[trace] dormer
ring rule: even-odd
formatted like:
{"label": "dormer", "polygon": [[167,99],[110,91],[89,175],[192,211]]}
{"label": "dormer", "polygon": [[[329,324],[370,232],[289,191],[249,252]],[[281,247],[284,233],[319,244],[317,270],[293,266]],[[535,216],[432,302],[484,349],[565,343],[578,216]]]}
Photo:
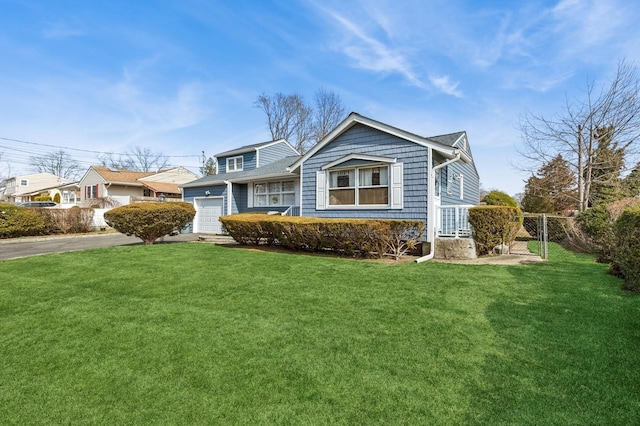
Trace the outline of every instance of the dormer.
{"label": "dormer", "polygon": [[217,163],[218,165],[217,174],[245,171],[253,170],[282,159],[289,156],[301,154],[283,138],[278,140],[248,145],[232,150],[216,154]]}

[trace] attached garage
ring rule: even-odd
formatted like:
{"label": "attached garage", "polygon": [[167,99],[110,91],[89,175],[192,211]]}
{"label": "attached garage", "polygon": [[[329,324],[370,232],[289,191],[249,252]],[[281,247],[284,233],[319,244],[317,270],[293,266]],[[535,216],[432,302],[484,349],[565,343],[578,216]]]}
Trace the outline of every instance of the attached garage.
{"label": "attached garage", "polygon": [[217,234],[223,234],[222,225],[219,219],[223,211],[223,197],[217,198],[199,198],[194,200],[196,215],[194,219],[194,232],[200,233]]}

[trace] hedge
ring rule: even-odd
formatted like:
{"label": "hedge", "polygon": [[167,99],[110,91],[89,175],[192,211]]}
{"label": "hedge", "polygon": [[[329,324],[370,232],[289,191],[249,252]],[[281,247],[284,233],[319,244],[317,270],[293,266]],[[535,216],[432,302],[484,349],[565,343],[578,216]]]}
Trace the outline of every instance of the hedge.
{"label": "hedge", "polygon": [[503,244],[511,244],[517,231],[521,225],[519,219],[519,209],[509,206],[505,206],[485,205],[487,206],[476,206],[469,209],[469,221],[472,227],[472,233],[476,246],[476,251],[477,255],[486,255],[492,253],[496,246]]}
{"label": "hedge", "polygon": [[236,214],[219,218],[228,233],[240,244],[261,244],[282,246],[294,250],[319,251],[330,251],[343,256],[377,257],[390,256],[396,259],[416,247],[424,232],[424,225],[422,221],[363,219],[332,219],[309,217],[295,217],[261,214]]}
{"label": "hedge", "polygon": [[6,203],[0,203],[0,238],[11,238],[23,236],[29,236],[40,235],[45,232],[45,217],[32,210],[12,204]]}
{"label": "hedge", "polygon": [[615,259],[621,269],[625,282],[624,288],[631,291],[640,292],[640,205],[625,210],[615,223],[615,231],[617,242],[615,253]]}
{"label": "hedge", "polygon": [[93,218],[95,211],[91,208],[81,208],[77,205],[70,208],[61,209],[57,208],[47,209],[36,209],[37,212],[45,217],[46,229],[46,233],[84,233],[92,231]]}
{"label": "hedge", "polygon": [[184,228],[195,216],[195,210],[192,204],[184,202],[143,202],[121,206],[105,212],[104,217],[107,224],[118,231],[127,235],[133,235],[141,239],[146,245],[153,244],[157,239],[174,231]]}

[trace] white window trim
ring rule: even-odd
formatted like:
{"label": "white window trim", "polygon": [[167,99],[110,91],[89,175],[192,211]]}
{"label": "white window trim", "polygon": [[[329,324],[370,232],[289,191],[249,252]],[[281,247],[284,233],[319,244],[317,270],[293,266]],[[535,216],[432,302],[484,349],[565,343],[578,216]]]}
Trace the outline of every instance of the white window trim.
{"label": "white window trim", "polygon": [[[280,180],[276,181],[272,181],[256,182],[250,184],[249,192],[250,198],[249,207],[261,208],[280,207],[285,207],[295,205],[296,201],[296,184],[295,180]],[[269,193],[269,183],[279,183],[281,186],[281,191],[276,193]],[[280,204],[269,204],[269,198],[272,194],[278,194],[280,197]],[[283,204],[284,196],[286,194],[292,194],[294,198],[294,204]],[[256,196],[266,196],[267,200],[267,205],[258,205],[256,202]],[[293,191],[282,191],[282,183],[289,182],[293,184]],[[266,185],[266,192],[262,194],[257,193],[255,190],[256,185]]]}
{"label": "white window trim", "polygon": [[[373,209],[383,209],[391,207],[391,169],[390,164],[384,163],[373,165],[369,164],[358,166],[342,167],[338,167],[326,170],[326,192],[327,198],[326,209],[356,209],[360,210]],[[382,167],[387,167],[387,185],[369,186],[359,186],[360,170],[367,169],[379,168]],[[377,188],[381,188],[386,186],[387,190],[387,204],[359,204],[359,189]],[[342,171],[347,171],[352,169],[354,172],[354,185],[346,188],[331,188],[329,180],[331,172]],[[330,204],[330,192],[335,189],[353,189],[355,192],[355,204],[344,205],[336,205]]]}
{"label": "white window trim", "polygon": [[[226,159],[226,172],[229,172],[242,171],[244,166],[244,161],[243,156],[233,156],[235,157],[230,157]],[[237,159],[241,159],[242,165],[242,167],[238,168],[237,167]],[[233,163],[234,167],[231,171],[230,165],[232,161],[233,159]]]}
{"label": "white window trim", "polygon": [[[28,179],[20,179],[19,186],[22,187],[27,187],[29,186],[29,182]],[[23,186],[22,182],[26,182],[25,183]]]}

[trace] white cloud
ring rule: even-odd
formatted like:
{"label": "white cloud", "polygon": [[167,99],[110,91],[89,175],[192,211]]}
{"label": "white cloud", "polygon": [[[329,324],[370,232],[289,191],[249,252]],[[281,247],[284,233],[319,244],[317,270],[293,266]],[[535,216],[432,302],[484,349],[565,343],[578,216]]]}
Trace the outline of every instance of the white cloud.
{"label": "white cloud", "polygon": [[375,72],[397,73],[401,75],[411,84],[420,88],[426,88],[425,84],[416,76],[409,62],[401,53],[378,40],[366,34],[364,30],[351,21],[337,13],[332,11],[327,11],[342,28],[346,30],[345,38],[342,49],[345,54],[355,61],[358,67]]}
{"label": "white cloud", "polygon": [[449,95],[461,98],[463,94],[459,89],[458,91],[459,82],[452,82],[449,76],[431,76],[429,79],[432,84],[442,92]]}

